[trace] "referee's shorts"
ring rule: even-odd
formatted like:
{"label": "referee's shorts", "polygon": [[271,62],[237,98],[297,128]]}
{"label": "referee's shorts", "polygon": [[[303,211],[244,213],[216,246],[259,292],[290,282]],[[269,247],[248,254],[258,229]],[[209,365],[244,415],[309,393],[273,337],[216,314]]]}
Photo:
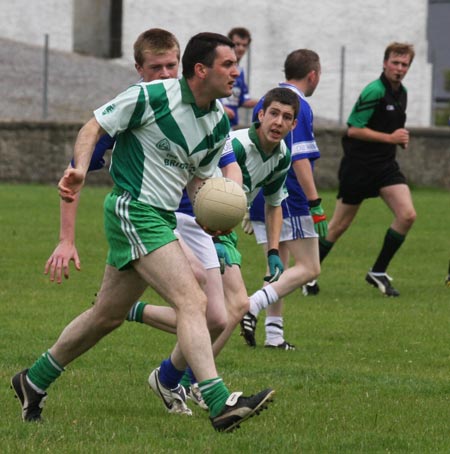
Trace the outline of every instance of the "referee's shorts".
{"label": "referee's shorts", "polygon": [[380,189],[384,187],[399,184],[406,184],[406,178],[400,170],[399,166],[396,160],[392,160],[371,166],[349,158],[344,156],[341,162],[338,174],[339,182],[339,188],[337,198],[342,200],[343,203],[351,205],[359,205],[364,199],[378,197]]}

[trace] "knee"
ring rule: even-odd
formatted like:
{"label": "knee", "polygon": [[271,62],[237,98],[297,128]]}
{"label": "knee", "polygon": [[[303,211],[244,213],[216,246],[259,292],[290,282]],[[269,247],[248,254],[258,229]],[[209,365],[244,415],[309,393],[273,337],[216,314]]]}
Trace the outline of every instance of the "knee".
{"label": "knee", "polygon": [[409,228],[412,226],[416,219],[417,215],[416,211],[414,209],[410,209],[404,216],[403,221],[408,228]]}

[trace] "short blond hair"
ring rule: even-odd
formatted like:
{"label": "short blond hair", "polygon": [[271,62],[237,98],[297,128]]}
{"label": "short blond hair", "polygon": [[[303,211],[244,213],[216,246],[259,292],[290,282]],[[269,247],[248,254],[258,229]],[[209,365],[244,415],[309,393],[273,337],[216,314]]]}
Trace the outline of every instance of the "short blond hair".
{"label": "short blond hair", "polygon": [[176,37],[170,32],[166,30],[158,28],[151,28],[140,34],[134,44],[134,54],[135,62],[140,66],[142,66],[144,62],[144,52],[149,50],[156,55],[160,55],[172,50],[177,49],[177,57],[180,61],[180,46]]}

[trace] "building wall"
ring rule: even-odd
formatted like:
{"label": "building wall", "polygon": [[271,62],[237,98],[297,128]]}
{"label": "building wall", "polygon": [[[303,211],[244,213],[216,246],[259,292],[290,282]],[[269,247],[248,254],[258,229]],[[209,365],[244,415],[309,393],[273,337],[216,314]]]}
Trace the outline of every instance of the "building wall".
{"label": "building wall", "polygon": [[[36,183],[57,184],[73,155],[73,148],[81,123],[29,122],[0,122],[0,182]],[[407,150],[398,150],[398,158],[402,169],[411,184],[418,187],[450,188],[450,128],[413,128],[411,132],[411,141]],[[337,172],[342,153],[340,142],[343,132],[343,128],[317,128],[316,137],[322,156],[317,162],[315,173],[318,188],[337,188]],[[112,185],[107,168],[97,172],[91,172],[88,176],[88,184]],[[39,165],[35,165],[37,156],[39,156]]]}
{"label": "building wall", "polygon": [[[248,0],[244,3],[239,0],[220,2],[216,0],[195,0],[187,3],[177,0],[123,0],[123,54],[122,63],[132,64],[132,45],[139,32],[151,27],[167,28],[177,35],[183,48],[192,34],[205,30],[226,33],[232,26],[245,26],[251,30],[253,37],[250,60],[242,61],[244,68],[250,63],[250,82],[251,92],[254,97],[260,97],[284,77],[282,70],[285,57],[292,50],[304,47],[314,49],[322,56],[322,80],[311,101],[316,116],[335,121],[340,120],[341,102],[340,90],[341,80],[341,51],[344,45],[346,56],[342,113],[345,121],[361,89],[381,73],[383,52],[387,44],[393,40],[414,42],[417,55],[405,82],[409,91],[408,126],[429,126],[431,119],[431,67],[427,60],[428,45],[426,32],[428,5],[427,0],[392,0],[337,2],[333,0],[318,0],[314,2],[303,0],[282,0],[272,1]],[[35,43],[43,42],[43,34],[49,33],[51,46],[63,50],[71,50],[73,42],[72,31],[73,0],[35,0],[31,2],[0,0],[3,22],[0,28],[0,36]],[[29,18],[25,33],[22,28],[24,14]]]}

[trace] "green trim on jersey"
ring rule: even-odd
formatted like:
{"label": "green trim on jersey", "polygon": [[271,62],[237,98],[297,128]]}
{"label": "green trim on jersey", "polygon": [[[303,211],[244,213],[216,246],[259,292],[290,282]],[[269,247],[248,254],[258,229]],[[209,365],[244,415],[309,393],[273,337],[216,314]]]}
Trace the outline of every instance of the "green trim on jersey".
{"label": "green trim on jersey", "polygon": [[141,143],[131,131],[127,130],[121,134],[118,134],[116,138],[116,142],[115,146],[129,151],[133,156],[132,167],[129,157],[123,153],[119,153],[113,154],[114,166],[111,165],[110,173],[112,177],[128,182],[127,184],[123,184],[123,189],[127,190],[136,200],[138,200],[141,192],[144,168],[145,157],[143,148]]}
{"label": "green trim on jersey", "polygon": [[140,87],[139,93],[135,107],[134,111],[131,117],[128,125],[128,129],[133,129],[141,126],[143,116],[145,112],[146,104],[146,97],[144,91],[142,87]]}
{"label": "green trim on jersey", "polygon": [[271,155],[266,154],[263,150],[261,146],[259,138],[256,132],[256,125],[254,122],[249,129],[248,133],[249,137],[255,145],[260,154],[260,156],[263,161],[264,162],[272,158],[272,156],[280,152],[281,146],[279,143],[274,149]]}
{"label": "green trim on jersey", "polygon": [[385,96],[386,88],[381,80],[382,79],[377,79],[366,86],[361,93],[351,112],[347,122],[348,126],[353,126],[358,128],[362,128],[366,127],[381,99]]}
{"label": "green trim on jersey", "polygon": [[164,85],[160,84],[155,85],[148,85],[147,89],[149,97],[149,102],[154,113],[156,122],[164,135],[170,137],[170,140],[174,142],[184,149],[184,150],[188,155],[189,151],[188,146],[181,130],[171,113],[170,105]]}

